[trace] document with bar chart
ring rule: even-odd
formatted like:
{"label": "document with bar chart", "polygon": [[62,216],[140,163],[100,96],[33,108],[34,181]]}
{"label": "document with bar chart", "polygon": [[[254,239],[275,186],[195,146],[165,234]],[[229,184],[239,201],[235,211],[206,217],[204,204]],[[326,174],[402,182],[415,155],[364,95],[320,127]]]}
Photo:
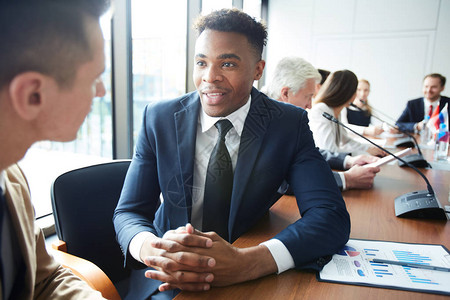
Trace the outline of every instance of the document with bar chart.
{"label": "document with bar chart", "polygon": [[323,281],[370,286],[376,287],[409,290],[439,294],[450,295],[450,272],[439,270],[432,270],[424,268],[373,262],[372,259],[380,259],[406,263],[419,264],[425,266],[430,266],[450,268],[450,253],[443,245],[415,244],[381,241],[350,239],[343,249],[339,251],[317,276],[319,281]]}

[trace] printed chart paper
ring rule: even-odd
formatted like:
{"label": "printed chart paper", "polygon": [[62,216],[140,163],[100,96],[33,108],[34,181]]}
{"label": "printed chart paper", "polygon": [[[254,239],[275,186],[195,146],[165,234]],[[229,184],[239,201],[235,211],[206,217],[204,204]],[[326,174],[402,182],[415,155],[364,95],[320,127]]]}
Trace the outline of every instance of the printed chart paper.
{"label": "printed chart paper", "polygon": [[371,262],[374,258],[450,268],[450,254],[446,248],[441,245],[412,244],[404,243],[350,239],[344,248],[333,256],[332,260],[328,263],[318,275],[318,280],[323,281],[336,282],[387,288],[420,291],[431,293],[443,294],[450,295],[450,272],[432,270],[403,266]]}

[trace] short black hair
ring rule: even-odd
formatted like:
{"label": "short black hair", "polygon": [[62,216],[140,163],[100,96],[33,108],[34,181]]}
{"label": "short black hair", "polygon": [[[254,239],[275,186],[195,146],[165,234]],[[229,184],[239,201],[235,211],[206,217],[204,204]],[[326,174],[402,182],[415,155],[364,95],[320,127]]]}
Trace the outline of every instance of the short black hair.
{"label": "short black hair", "polygon": [[53,77],[60,86],[70,86],[75,76],[76,70],[79,65],[92,59],[93,53],[88,38],[87,25],[88,19],[97,20],[109,7],[109,0],[75,0],[71,1],[51,0],[0,0],[0,89],[8,84],[14,77],[23,72],[34,71]]}
{"label": "short black hair", "polygon": [[429,77],[434,78],[438,78],[440,80],[442,88],[443,86],[444,88],[446,81],[446,77],[440,74],[436,73],[432,73],[427,75],[424,77],[424,80]]}
{"label": "short black hair", "polygon": [[234,32],[242,34],[247,38],[250,44],[255,50],[261,59],[264,46],[266,45],[267,39],[267,30],[265,25],[261,22],[256,21],[255,19],[240,10],[234,8],[232,9],[223,9],[214,11],[207,15],[199,17],[194,24],[194,29],[196,29],[199,35],[206,29],[214,30],[224,32]]}

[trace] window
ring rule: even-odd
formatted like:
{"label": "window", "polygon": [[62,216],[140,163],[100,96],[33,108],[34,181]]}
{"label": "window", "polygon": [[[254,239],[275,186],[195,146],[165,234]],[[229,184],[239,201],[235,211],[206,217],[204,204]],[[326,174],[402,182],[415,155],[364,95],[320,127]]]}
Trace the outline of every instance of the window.
{"label": "window", "polygon": [[[202,0],[202,14],[207,14],[214,10],[225,8],[229,8],[236,7],[242,10],[251,16],[256,18],[258,21],[261,17],[262,0],[243,0],[242,3],[243,7],[239,6],[242,4],[236,5],[233,0]],[[239,0],[235,2],[240,2]]]}
{"label": "window", "polygon": [[163,1],[153,0],[131,0],[132,37],[133,106],[133,138],[135,142],[141,125],[143,109],[150,102],[178,97],[186,92],[186,78],[192,78],[186,76],[187,6],[187,0],[167,0]]}
{"label": "window", "polygon": [[251,16],[259,20],[261,19],[261,15],[262,1],[260,0],[244,0],[243,5],[243,11],[244,11]]}
{"label": "window", "polygon": [[202,0],[202,14],[205,15],[209,13],[214,10],[218,10],[224,8],[232,8],[233,1],[231,0]]}
{"label": "window", "polygon": [[110,22],[111,16],[107,14],[101,18],[101,25],[105,40],[105,45],[106,69],[102,76],[106,91],[106,95],[101,98],[95,98],[92,105],[92,109],[85,121],[79,130],[76,140],[68,143],[50,142],[38,142],[30,148],[25,156],[19,163],[23,170],[29,183],[32,200],[35,208],[37,218],[48,215],[52,212],[50,197],[50,190],[53,180],[60,174],[71,169],[108,160],[112,158],[112,124],[111,111],[112,107],[111,98],[111,37]]}

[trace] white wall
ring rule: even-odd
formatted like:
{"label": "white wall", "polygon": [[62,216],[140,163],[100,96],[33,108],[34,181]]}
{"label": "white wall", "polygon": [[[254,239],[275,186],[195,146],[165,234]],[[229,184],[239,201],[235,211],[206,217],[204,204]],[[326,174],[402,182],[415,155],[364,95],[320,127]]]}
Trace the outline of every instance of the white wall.
{"label": "white wall", "polygon": [[275,65],[284,56],[300,56],[311,62],[315,67],[334,71],[342,69],[352,70],[360,78],[369,79],[371,86],[370,103],[375,107],[383,110],[393,118],[397,119],[404,107],[407,100],[421,96],[422,80],[426,74],[434,72],[440,73],[450,79],[450,0],[277,0],[269,0],[267,60],[266,69],[266,80],[270,80]]}

